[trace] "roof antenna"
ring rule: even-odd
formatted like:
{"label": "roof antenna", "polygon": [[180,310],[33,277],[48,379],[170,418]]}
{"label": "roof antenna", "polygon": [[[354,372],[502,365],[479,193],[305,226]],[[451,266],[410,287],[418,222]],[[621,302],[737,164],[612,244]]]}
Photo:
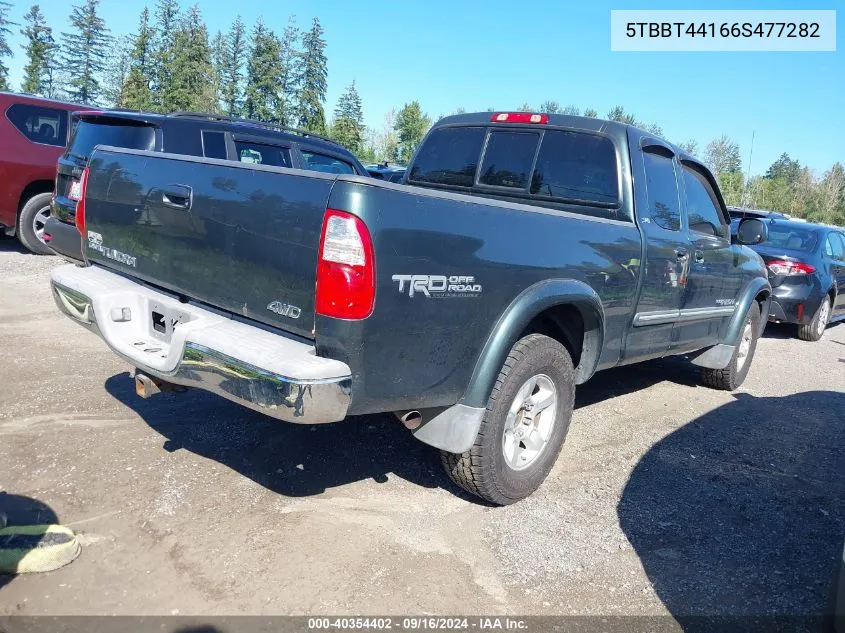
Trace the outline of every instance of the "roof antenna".
{"label": "roof antenna", "polygon": [[[756,131],[752,129],[752,134],[751,145],[750,149],[747,169],[746,171],[747,177],[750,181],[751,176],[750,175],[751,162],[753,154],[753,148],[755,135]],[[747,200],[748,188],[744,187],[742,203],[741,205],[743,208],[747,208]]]}

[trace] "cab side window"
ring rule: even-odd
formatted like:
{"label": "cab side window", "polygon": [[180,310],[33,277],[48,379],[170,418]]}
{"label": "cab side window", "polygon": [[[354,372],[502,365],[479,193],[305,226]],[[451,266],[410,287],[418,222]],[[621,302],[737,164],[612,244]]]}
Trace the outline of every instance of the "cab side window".
{"label": "cab side window", "polygon": [[645,150],[643,153],[649,214],[652,221],[662,228],[673,231],[679,231],[681,227],[681,218],[678,188],[673,158]]}
{"label": "cab side window", "polygon": [[304,168],[310,170],[328,173],[339,174],[355,174],[355,171],[351,164],[336,158],[326,155],[302,149],[301,152],[304,162]]}
{"label": "cab side window", "polygon": [[709,182],[704,176],[693,169],[684,165],[683,170],[684,185],[686,196],[688,220],[690,230],[707,236],[720,237],[725,237],[724,223],[720,209],[718,199]]}
{"label": "cab side window", "polygon": [[289,149],[281,147],[256,143],[240,141],[236,141],[237,160],[241,162],[254,164],[269,165],[279,167],[292,167]]}

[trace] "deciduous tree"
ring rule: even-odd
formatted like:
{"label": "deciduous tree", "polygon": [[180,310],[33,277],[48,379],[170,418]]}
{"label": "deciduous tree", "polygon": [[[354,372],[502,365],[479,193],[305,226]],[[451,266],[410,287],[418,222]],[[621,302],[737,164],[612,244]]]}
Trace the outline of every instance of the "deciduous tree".
{"label": "deciduous tree", "polygon": [[707,146],[705,150],[704,161],[713,173],[717,176],[722,173],[741,171],[741,162],[739,146],[731,139],[726,135],[722,135],[720,138],[712,140]]}

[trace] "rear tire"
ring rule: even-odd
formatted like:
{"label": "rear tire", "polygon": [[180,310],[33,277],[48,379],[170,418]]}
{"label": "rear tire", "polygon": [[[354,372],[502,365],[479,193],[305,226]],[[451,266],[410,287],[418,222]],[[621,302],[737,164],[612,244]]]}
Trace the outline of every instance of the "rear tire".
{"label": "rear tire", "polygon": [[34,196],[28,200],[21,210],[18,223],[18,236],[21,244],[31,252],[40,255],[52,254],[52,252],[43,240],[44,223],[50,212],[51,193],[42,193]]}
{"label": "rear tire", "polygon": [[751,365],[760,333],[760,321],[761,317],[759,305],[754,301],[748,311],[738,343],[735,347],[733,355],[728,366],[722,369],[703,368],[702,379],[703,384],[714,389],[731,391],[736,389],[744,382]]}
{"label": "rear tire", "polygon": [[821,339],[829,322],[831,311],[831,302],[829,294],[825,296],[809,325],[807,324],[798,326],[798,337],[805,341],[815,342]]}
{"label": "rear tire", "polygon": [[461,488],[494,504],[505,505],[521,500],[533,493],[545,479],[553,466],[564,442],[573,410],[575,386],[573,364],[568,350],[556,340],[541,334],[531,334],[518,341],[511,350],[499,374],[489,399],[484,418],[473,446],[462,455],[441,451],[442,464],[450,477]]}

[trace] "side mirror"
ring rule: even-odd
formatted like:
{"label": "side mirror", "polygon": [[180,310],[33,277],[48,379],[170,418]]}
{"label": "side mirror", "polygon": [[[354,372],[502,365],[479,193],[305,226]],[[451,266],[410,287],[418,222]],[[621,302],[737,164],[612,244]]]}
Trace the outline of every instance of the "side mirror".
{"label": "side mirror", "polygon": [[765,223],[760,218],[744,218],[739,224],[736,233],[736,242],[742,245],[755,245],[764,242],[768,239],[768,229]]}

